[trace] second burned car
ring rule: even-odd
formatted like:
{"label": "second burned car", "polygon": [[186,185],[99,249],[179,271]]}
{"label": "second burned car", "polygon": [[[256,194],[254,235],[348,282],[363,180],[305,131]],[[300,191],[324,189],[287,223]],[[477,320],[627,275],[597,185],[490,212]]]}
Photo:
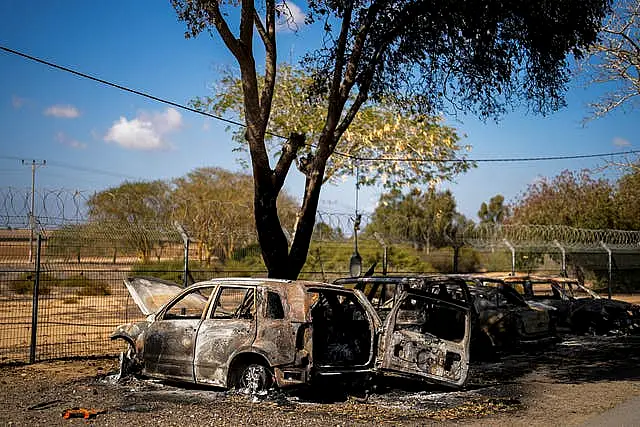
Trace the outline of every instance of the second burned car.
{"label": "second burned car", "polygon": [[[337,279],[335,283],[363,291],[382,318],[394,307],[396,295],[404,289],[420,289],[427,293],[446,300],[455,301],[468,304],[472,311],[472,325],[471,352],[475,360],[494,356],[497,350],[506,350],[526,344],[544,345],[556,341],[554,317],[549,312],[556,310],[552,307],[535,307],[526,302],[522,297],[510,288],[490,287],[485,286],[471,277],[459,275],[409,275],[405,276],[377,276]],[[447,326],[447,320],[443,319],[442,328]]]}
{"label": "second burned car", "polygon": [[511,287],[531,303],[540,303],[552,306],[557,309],[558,325],[578,334],[596,334],[600,335],[626,333],[640,333],[640,306],[619,300],[604,298],[574,278],[547,276],[514,275],[502,277],[502,282]]}
{"label": "second burned car", "polygon": [[[324,283],[265,279],[215,279],[197,283],[185,289],[169,282],[150,278],[130,278],[124,282],[134,300],[146,316],[146,320],[120,326],[112,335],[112,339],[122,339],[128,343],[128,349],[123,355],[123,370],[137,372],[153,377],[224,387],[246,388],[256,391],[275,385],[282,387],[311,383],[321,376],[366,375],[388,375],[456,387],[464,385],[468,373],[471,318],[469,308],[464,304],[444,300],[421,291],[408,289],[395,296],[397,303],[383,321],[362,292]],[[457,323],[441,331],[435,318],[446,316],[457,319]]]}

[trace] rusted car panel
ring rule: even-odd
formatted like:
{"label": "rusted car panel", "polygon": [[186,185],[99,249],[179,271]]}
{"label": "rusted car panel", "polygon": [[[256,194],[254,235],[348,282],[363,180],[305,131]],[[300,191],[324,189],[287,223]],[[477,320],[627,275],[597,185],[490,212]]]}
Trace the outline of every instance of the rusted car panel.
{"label": "rusted car panel", "polygon": [[561,277],[520,276],[506,276],[501,279],[507,284],[520,293],[529,301],[550,305],[557,308],[558,318],[558,324],[569,328],[574,333],[593,333],[602,335],[612,333],[635,333],[640,332],[640,306],[623,301],[603,298],[593,291],[582,284],[576,279]]}
{"label": "rusted car panel", "polygon": [[[376,372],[395,373],[432,382],[460,385],[466,380],[468,360],[464,339],[449,348],[441,340],[427,339],[428,331],[420,332],[410,341],[417,352],[406,360],[397,360],[399,352],[385,352],[380,345],[385,342],[391,343],[396,330],[395,321],[390,320],[384,325],[363,293],[338,286],[312,282],[263,279],[218,279],[197,283],[185,289],[169,282],[147,278],[129,278],[125,284],[142,311],[148,315],[146,321],[120,326],[112,335],[112,339],[123,339],[130,345],[123,357],[123,366],[150,376],[224,387],[239,386],[252,383],[258,387],[267,387],[274,381],[280,387],[311,382],[314,376]],[[441,363],[443,367],[439,370],[433,368],[426,374],[428,363]],[[456,352],[457,356],[446,356],[447,352]],[[405,337],[402,343],[408,343],[410,337]]]}
{"label": "rusted car panel", "polygon": [[384,331],[380,348],[379,369],[397,376],[414,376],[421,377],[431,382],[447,385],[462,386],[465,382],[468,374],[469,360],[469,350],[471,335],[471,317],[468,306],[458,303],[443,300],[418,290],[410,290],[399,293],[396,302],[385,322]]}

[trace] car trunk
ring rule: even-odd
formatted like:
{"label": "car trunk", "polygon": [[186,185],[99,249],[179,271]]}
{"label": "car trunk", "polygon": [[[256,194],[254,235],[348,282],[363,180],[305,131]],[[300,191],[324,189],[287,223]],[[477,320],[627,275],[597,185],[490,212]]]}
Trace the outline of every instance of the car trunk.
{"label": "car trunk", "polygon": [[375,313],[369,312],[368,308],[355,293],[343,292],[338,290],[316,289],[311,289],[308,294],[311,301],[311,316],[313,349],[312,356],[315,369],[320,374],[326,374],[334,372],[368,369],[373,367],[375,333],[378,320],[374,318]]}

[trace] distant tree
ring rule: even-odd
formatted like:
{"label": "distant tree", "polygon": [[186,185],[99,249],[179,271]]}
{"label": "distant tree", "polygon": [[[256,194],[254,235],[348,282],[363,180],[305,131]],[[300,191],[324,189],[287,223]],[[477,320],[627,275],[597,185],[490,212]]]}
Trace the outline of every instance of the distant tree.
{"label": "distant tree", "polygon": [[608,90],[600,99],[590,104],[593,118],[601,117],[616,109],[627,107],[634,108],[640,105],[640,0],[616,0],[611,14],[605,21],[597,41],[592,47],[584,62],[585,67],[590,75],[591,83],[603,86]]}
{"label": "distant tree", "polygon": [[478,215],[481,224],[501,224],[508,215],[509,211],[507,206],[504,203],[504,197],[499,194],[490,199],[489,204],[482,202]]}
{"label": "distant tree", "polygon": [[[201,260],[210,262],[215,253],[220,259],[227,259],[240,246],[246,246],[256,241],[252,204],[253,196],[253,178],[249,175],[212,167],[204,167],[196,169],[173,181],[174,188],[171,198],[174,208],[173,217],[188,229],[201,244]],[[294,201],[287,197],[286,193],[281,193],[281,204],[283,225],[293,229],[295,218]]]}
{"label": "distant tree", "polygon": [[459,273],[459,258],[460,250],[464,245],[464,233],[475,226],[474,221],[467,218],[462,214],[456,212],[453,216],[449,225],[445,228],[444,233],[445,240],[449,242],[449,246],[453,247],[453,273]]}
{"label": "distant tree", "polygon": [[633,230],[640,231],[640,167],[621,177],[618,181],[615,196],[615,200],[619,216],[619,223],[617,228],[628,230]]}
{"label": "distant tree", "polygon": [[367,226],[365,232],[370,234],[377,232],[383,236],[385,240],[393,240],[410,241],[420,248],[440,247],[449,245],[450,241],[446,238],[446,232],[456,215],[456,203],[452,194],[449,190],[438,192],[433,189],[422,191],[418,189],[411,189],[408,194],[404,194],[398,190],[394,190],[381,196],[370,222]]}
{"label": "distant tree", "polygon": [[[579,55],[594,42],[602,19],[608,10],[610,0],[555,1],[533,2],[526,0],[504,1],[447,1],[427,2],[374,0],[362,2],[307,1],[306,23],[318,23],[321,33],[308,31],[315,39],[308,44],[321,46],[306,56],[304,62],[313,77],[310,95],[324,96],[323,122],[313,149],[297,163],[306,180],[293,241],[289,244],[278,217],[277,199],[293,163],[306,142],[304,134],[292,133],[280,146],[273,168],[265,138],[270,125],[277,79],[277,17],[293,18],[287,4],[269,0],[263,1],[171,0],[179,19],[187,24],[186,37],[195,37],[203,32],[218,35],[237,62],[240,70],[247,141],[255,184],[254,201],[256,227],[264,261],[270,277],[295,279],[304,265],[312,236],[320,194],[330,157],[337,151],[348,151],[349,141],[345,136],[361,108],[384,99],[392,100],[409,113],[432,113],[448,106],[487,117],[497,116],[513,105],[523,102],[542,112],[553,111],[563,105],[562,93],[568,80],[568,54]],[[264,67],[258,63],[264,57]]]}
{"label": "distant tree", "polygon": [[344,234],[340,228],[335,228],[328,224],[324,222],[320,222],[315,225],[313,240],[336,240],[344,238]]}
{"label": "distant tree", "polygon": [[591,229],[603,229],[612,228],[618,223],[618,214],[614,200],[614,190],[611,184],[603,179],[594,179],[587,170],[577,173],[566,170],[552,179],[542,178],[530,185],[513,206],[513,214],[509,219],[509,223],[519,224],[560,225]]}
{"label": "distant tree", "polygon": [[119,186],[110,188],[93,194],[87,201],[89,219],[93,222],[102,223],[102,228],[111,230],[110,236],[127,243],[128,246],[138,251],[145,262],[149,259],[154,245],[158,244],[157,236],[170,220],[172,211],[170,199],[171,190],[169,185],[163,181],[158,180],[145,182],[125,182]]}
{"label": "distant tree", "polygon": [[154,181],[126,182],[118,186],[94,193],[87,201],[89,219],[94,220],[111,221],[131,223],[165,222],[170,219],[171,211],[170,195],[171,191],[170,185],[163,181],[158,180]]}

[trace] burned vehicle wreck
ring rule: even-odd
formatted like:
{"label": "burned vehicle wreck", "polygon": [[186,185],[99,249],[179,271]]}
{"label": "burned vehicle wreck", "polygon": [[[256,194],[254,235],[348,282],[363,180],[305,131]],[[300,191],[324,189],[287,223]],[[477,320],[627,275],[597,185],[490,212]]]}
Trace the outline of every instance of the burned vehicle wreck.
{"label": "burned vehicle wreck", "polygon": [[580,283],[577,279],[561,277],[515,276],[507,276],[502,278],[503,282],[522,294],[527,301],[546,304],[557,308],[558,326],[569,330],[574,333],[583,334],[587,333],[601,335],[620,333],[640,333],[640,306],[619,300],[603,298],[595,292]]}
{"label": "burned vehicle wreck", "polygon": [[471,354],[474,359],[482,359],[494,356],[497,351],[510,349],[527,344],[548,344],[556,341],[555,323],[548,310],[556,310],[552,307],[543,308],[530,306],[518,293],[507,287],[502,288],[482,286],[482,283],[470,277],[454,275],[447,276],[437,275],[423,276],[392,276],[345,278],[336,280],[334,283],[363,291],[382,318],[392,309],[395,303],[395,296],[403,289],[419,289],[443,299],[456,301],[470,305],[472,316]]}
{"label": "burned vehicle wreck", "polygon": [[[423,292],[408,290],[396,296],[398,303],[383,322],[362,293],[335,285],[313,282],[239,278],[207,280],[185,288],[159,279],[138,277],[126,279],[125,284],[135,302],[146,316],[146,320],[119,326],[110,338],[127,341],[128,347],[121,357],[123,371],[158,378],[229,388],[235,387],[257,391],[273,386],[284,387],[309,384],[324,376],[362,375],[366,377],[391,376],[456,387],[462,386],[467,378],[471,319],[468,308],[462,305],[442,301]],[[458,318],[455,327],[448,327],[445,334],[436,329],[442,325],[433,319],[447,313]]]}
{"label": "burned vehicle wreck", "polygon": [[479,318],[478,323],[486,340],[491,340],[491,348],[511,348],[527,346],[536,346],[552,344],[558,340],[556,325],[557,320],[555,307],[543,304],[531,304],[509,286],[498,284],[494,286],[488,286],[476,280],[469,278],[467,282],[474,301],[474,305]]}

